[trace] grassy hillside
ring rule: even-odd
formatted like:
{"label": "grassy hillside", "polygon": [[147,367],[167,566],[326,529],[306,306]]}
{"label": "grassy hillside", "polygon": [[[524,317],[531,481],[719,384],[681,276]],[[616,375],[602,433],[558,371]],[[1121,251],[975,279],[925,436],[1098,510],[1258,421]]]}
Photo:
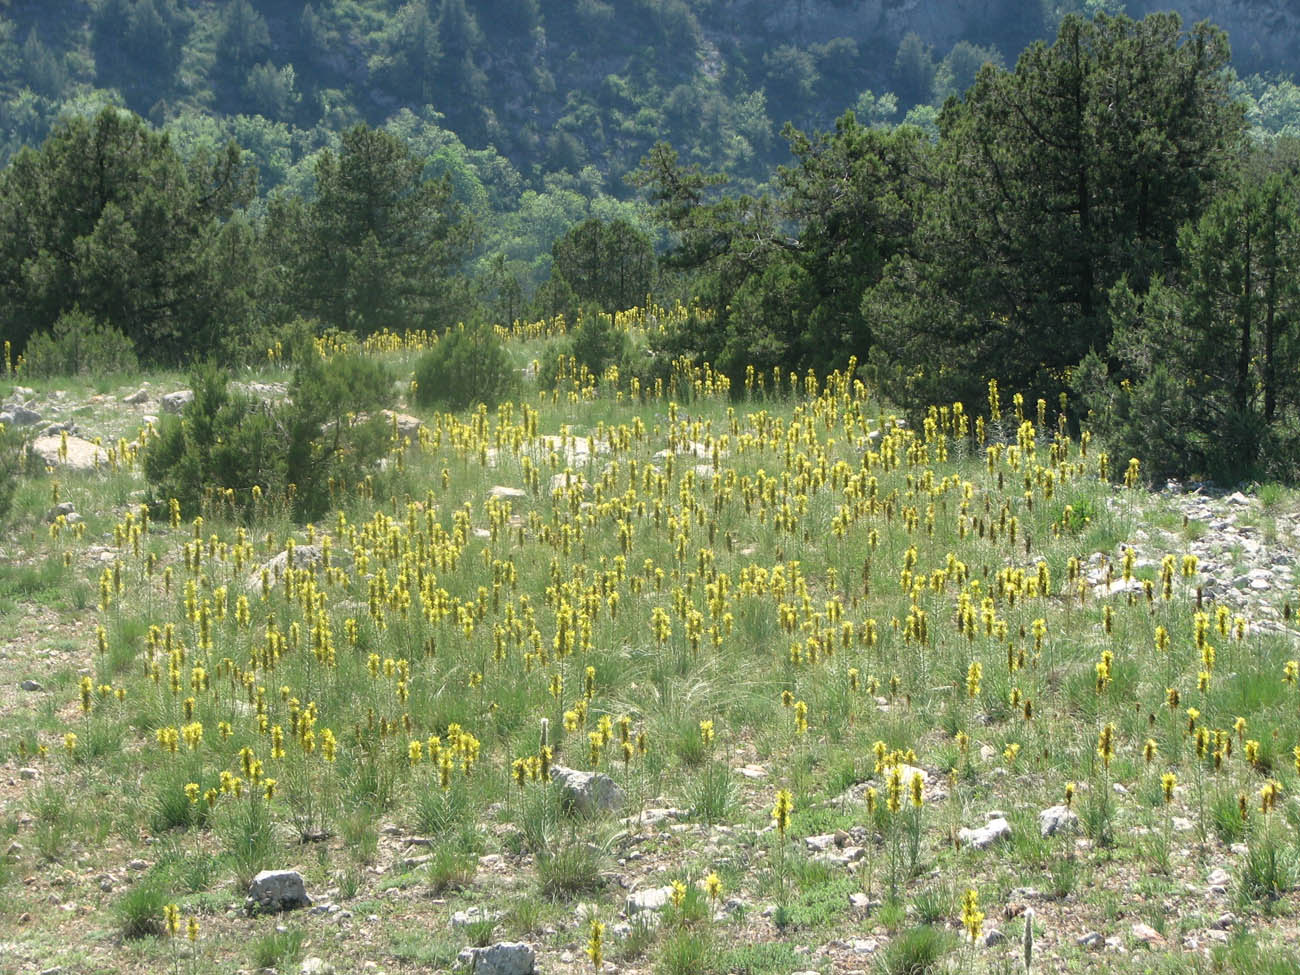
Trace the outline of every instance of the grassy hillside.
{"label": "grassy hillside", "polygon": [[[1034,971],[1290,971],[1300,871],[1294,606],[1295,496],[1274,488],[1233,498],[1146,491],[1139,468],[1070,436],[1057,412],[1010,396],[934,411],[920,429],[906,428],[859,381],[763,374],[736,391],[711,372],[678,368],[666,388],[641,389],[606,373],[539,388],[528,367],[560,338],[522,325],[507,337],[521,385],[511,401],[461,414],[416,409],[408,400],[418,347],[381,336],[366,347],[395,371],[389,454],[365,479],[336,486],[335,509],[311,526],[289,522],[282,497],[216,489],[203,509],[152,506],[141,473],[173,374],[40,385],[8,395],[75,433],[50,435],[49,460],[22,475],[0,562],[0,609],[9,638],[0,652],[0,757],[9,769],[0,804],[0,937],[13,970],[218,972],[271,967],[287,973],[312,956],[343,972],[452,970],[464,947],[522,940],[547,971],[666,972],[1017,971],[1030,936]],[[316,906],[278,916],[244,912],[249,881],[263,868],[298,869]],[[274,416],[291,375],[273,362],[238,379]],[[609,809],[587,808],[566,768],[608,776]],[[91,470],[71,471],[83,436],[105,448]],[[638,342],[655,317],[620,319]]]}

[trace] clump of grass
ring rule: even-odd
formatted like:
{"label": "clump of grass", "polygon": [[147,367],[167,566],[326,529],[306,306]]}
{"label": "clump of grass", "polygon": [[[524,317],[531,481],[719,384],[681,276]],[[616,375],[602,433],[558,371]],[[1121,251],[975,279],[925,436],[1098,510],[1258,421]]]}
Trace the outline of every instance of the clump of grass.
{"label": "clump of grass", "polygon": [[602,890],[605,885],[604,866],[604,854],[599,848],[576,837],[571,837],[568,841],[548,847],[537,855],[535,863],[539,884],[544,895],[556,899],[570,898],[581,893],[592,893]]}
{"label": "clump of grass", "polygon": [[950,932],[928,923],[909,929],[890,942],[880,961],[880,975],[925,975],[938,969],[957,944],[957,938]]}
{"label": "clump of grass", "polygon": [[1240,864],[1237,879],[1239,898],[1245,906],[1253,902],[1272,903],[1293,889],[1300,878],[1300,859],[1293,844],[1288,843],[1272,823],[1266,823],[1251,835],[1247,843],[1247,851]]}
{"label": "clump of grass", "polygon": [[116,901],[114,909],[119,932],[124,939],[135,939],[162,934],[163,926],[163,909],[167,901],[167,893],[159,880],[153,877],[146,877],[129,889]]}
{"label": "clump of grass", "polygon": [[253,940],[250,945],[250,958],[254,967],[261,969],[281,969],[298,961],[302,954],[305,935],[301,930],[294,929],[286,931],[276,931]]}
{"label": "clump of grass", "polygon": [[477,859],[475,854],[451,842],[436,844],[431,854],[431,858],[425,866],[425,877],[432,893],[436,895],[449,891],[467,887],[473,880],[477,867]]}

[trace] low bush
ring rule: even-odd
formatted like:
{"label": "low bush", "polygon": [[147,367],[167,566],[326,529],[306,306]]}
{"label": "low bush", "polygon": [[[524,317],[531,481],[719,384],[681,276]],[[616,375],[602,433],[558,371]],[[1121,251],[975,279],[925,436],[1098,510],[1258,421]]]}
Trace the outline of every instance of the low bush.
{"label": "low bush", "polygon": [[25,376],[41,377],[90,375],[95,376],[111,375],[133,371],[139,366],[132,340],[116,329],[98,323],[77,308],[58,318],[50,331],[32,335],[24,349],[22,371]]}
{"label": "low bush", "polygon": [[145,454],[145,472],[159,499],[177,498],[184,510],[193,511],[214,502],[241,512],[279,499],[299,521],[315,519],[329,509],[336,493],[364,480],[387,450],[390,429],[378,412],[392,390],[392,376],[381,364],[357,354],[337,354],[327,360],[318,355],[305,356],[296,366],[287,404],[262,403],[231,390],[227,373],[211,365],[199,367],[191,376],[194,399],[180,416],[165,417],[157,437]]}
{"label": "low bush", "polygon": [[513,392],[515,376],[508,354],[496,334],[487,326],[480,325],[471,327],[461,326],[447,331],[440,339],[418,362],[415,369],[416,401],[425,406],[438,406],[454,410],[464,409],[481,402],[493,406]]}

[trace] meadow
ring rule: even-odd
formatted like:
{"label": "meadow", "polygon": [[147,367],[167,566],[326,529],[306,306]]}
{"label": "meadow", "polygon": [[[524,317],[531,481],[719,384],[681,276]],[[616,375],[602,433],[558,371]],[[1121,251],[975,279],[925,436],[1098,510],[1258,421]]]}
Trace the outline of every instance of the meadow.
{"label": "meadow", "polygon": [[[1190,545],[1207,531],[1144,484],[1140,460],[1108,457],[1072,426],[1068,403],[1027,402],[991,383],[987,401],[937,407],[913,426],[894,414],[855,373],[748,376],[741,389],[707,368],[678,363],[658,385],[561,369],[555,389],[533,378],[560,336],[542,326],[501,330],[522,383],[510,401],[455,414],[412,407],[408,380],[427,337],[379,336],[365,347],[398,373],[389,453],[369,477],[333,488],[334,510],[314,524],[294,524],[282,499],[212,493],[199,511],[151,500],[140,469],[159,395],[184,385],[181,375],[22,382],[102,437],[107,460],[97,471],[27,470],[0,551],[0,972],[456,971],[464,947],[527,941],[542,972],[785,973],[970,971],[1294,972],[1300,855],[1300,689],[1290,581],[1261,594],[1267,621],[1213,597]],[[271,867],[300,870],[314,906],[274,915],[249,911],[244,898],[253,876]],[[564,768],[608,776],[620,795],[610,808],[586,808],[555,779]],[[273,357],[237,379],[274,389],[288,373]],[[1290,525],[1295,497],[1271,488],[1267,516]],[[635,338],[654,322],[643,313],[619,321]],[[151,400],[123,405],[146,378]]]}

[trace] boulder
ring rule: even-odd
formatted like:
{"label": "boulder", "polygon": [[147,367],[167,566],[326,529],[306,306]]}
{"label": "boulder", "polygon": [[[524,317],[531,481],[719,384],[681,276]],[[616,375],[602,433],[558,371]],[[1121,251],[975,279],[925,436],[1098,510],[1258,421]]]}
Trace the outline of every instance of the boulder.
{"label": "boulder", "polygon": [[78,471],[94,470],[107,465],[107,454],[103,449],[90,442],[76,436],[67,436],[66,455],[62,454],[63,439],[60,435],[36,438],[31,444],[31,452],[48,466]]}
{"label": "boulder", "polygon": [[148,401],[149,397],[148,390],[141,388],[135,392],[123,397],[122,402],[129,405],[139,405]]}
{"label": "boulder", "polygon": [[660,911],[670,903],[673,889],[670,885],[656,888],[648,888],[633,892],[626,898],[624,912],[630,918],[640,913]]}
{"label": "boulder", "polygon": [[418,442],[420,429],[423,425],[423,421],[416,417],[407,414],[397,413],[391,410],[386,409],[381,412],[388,423],[395,426],[399,437],[414,442]]}
{"label": "boulder", "polygon": [[248,905],[255,909],[277,912],[311,906],[312,900],[306,891],[303,877],[295,870],[267,870],[257,874],[250,885],[248,895]]}
{"label": "boulder", "polygon": [[535,956],[532,947],[524,943],[501,942],[487,947],[469,947],[460,952],[458,962],[476,975],[532,975],[535,971]]}
{"label": "boulder", "polygon": [[1072,832],[1078,828],[1078,816],[1069,807],[1062,805],[1056,805],[1043,810],[1039,814],[1040,833],[1044,838],[1061,833]]}
{"label": "boulder", "polygon": [[579,813],[588,814],[618,810],[624,802],[624,793],[613,779],[601,773],[582,771],[554,765],[551,770],[552,780],[559,784],[564,798]]}
{"label": "boulder", "polygon": [[[282,551],[251,573],[246,581],[247,588],[251,590],[258,589],[261,584],[261,571],[267,569],[272,584],[276,584],[283,576],[288,564],[288,549]],[[304,544],[294,546],[293,569],[314,568],[323,561],[323,552],[321,546]]]}
{"label": "boulder", "polygon": [[1005,818],[998,817],[991,820],[984,826],[975,829],[963,828],[959,830],[958,837],[961,844],[970,846],[976,849],[984,849],[999,841],[1009,838],[1011,834],[1011,826]]}
{"label": "boulder", "polygon": [[160,400],[163,411],[167,413],[178,414],[182,412],[186,406],[194,401],[194,392],[188,388],[163,395]]}

